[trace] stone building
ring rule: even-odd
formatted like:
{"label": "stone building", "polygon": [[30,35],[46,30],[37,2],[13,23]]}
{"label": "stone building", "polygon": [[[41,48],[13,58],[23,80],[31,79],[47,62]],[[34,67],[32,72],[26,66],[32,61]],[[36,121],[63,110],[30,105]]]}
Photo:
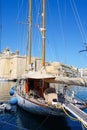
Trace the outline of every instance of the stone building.
{"label": "stone building", "polygon": [[[25,72],[27,67],[27,61],[26,56],[23,56],[19,55],[18,50],[16,53],[12,53],[7,47],[0,55],[0,78],[18,78],[22,76]],[[36,70],[38,70],[41,66],[41,59],[37,58],[34,58],[32,57],[31,61],[33,65],[33,69]]]}
{"label": "stone building", "polygon": [[53,73],[60,76],[74,77],[79,77],[80,76],[80,72],[79,72],[78,68],[71,66],[69,66],[59,62],[54,62],[49,64],[51,65],[46,67],[48,73]]}
{"label": "stone building", "polygon": [[[14,53],[13,53],[8,49],[10,48],[6,48],[1,54],[0,52],[0,78],[7,78],[9,79],[18,78],[22,77],[25,73],[25,71],[27,71],[29,69],[27,65],[27,61],[26,56],[22,56],[18,54],[20,53],[17,51]],[[46,62],[46,68],[45,68],[47,73],[58,75],[66,76],[71,77],[76,77],[80,75],[80,74],[77,68],[63,64],[59,62],[54,62],[52,63]],[[32,65],[32,69],[36,71],[41,69],[42,65],[41,67],[41,59],[39,58],[32,57],[31,60]]]}
{"label": "stone building", "polygon": [[81,77],[87,77],[87,68],[82,68],[78,70],[80,71],[81,74]]}

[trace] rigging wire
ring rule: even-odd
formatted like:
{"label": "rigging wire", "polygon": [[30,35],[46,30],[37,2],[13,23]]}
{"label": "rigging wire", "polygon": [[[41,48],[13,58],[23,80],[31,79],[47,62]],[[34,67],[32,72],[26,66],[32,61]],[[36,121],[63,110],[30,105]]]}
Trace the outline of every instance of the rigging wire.
{"label": "rigging wire", "polygon": [[[56,38],[55,37],[57,36],[54,36],[54,30],[53,27],[55,23],[56,24],[56,25],[56,28],[54,26],[56,34],[58,33],[58,26],[59,28],[58,24],[57,24],[56,23],[57,21],[56,22],[53,20],[52,19],[52,15],[55,15],[56,17],[57,13],[56,15],[53,9],[52,4],[51,2],[51,5],[49,0],[46,2],[48,2],[47,5],[48,8],[47,9],[48,13],[47,11],[47,17],[50,19],[46,21],[49,23],[47,23],[48,25],[47,24],[48,30],[46,32],[48,31],[48,34],[49,34],[49,29],[50,31],[50,35],[49,35],[47,35],[46,40],[47,38],[48,48],[47,46],[48,50],[49,54],[50,54],[51,54],[51,62],[54,61],[55,61],[60,58],[59,51],[56,51],[57,47],[58,47],[57,44]],[[54,3],[57,7],[58,8],[56,1],[56,0],[55,1],[55,3]],[[48,54],[48,59],[49,57],[49,56]],[[56,43],[55,45],[53,44]],[[53,38],[50,38],[51,37]]]}
{"label": "rigging wire", "polygon": [[[35,17],[33,21],[34,21],[34,22],[33,26],[34,24],[33,28],[34,27],[33,31],[34,33],[33,37],[34,41],[37,41],[34,39],[37,39],[38,36],[38,42],[37,40],[38,45],[37,45],[39,53],[37,54],[40,54],[41,48],[41,39],[39,34],[41,34],[40,31],[41,21],[40,23],[41,19],[41,3],[42,5],[41,0],[39,2],[36,0],[35,1],[35,15],[34,13],[32,14],[36,16],[33,17]],[[37,31],[38,31],[38,32],[37,33]],[[34,42],[34,43],[35,43],[36,42]],[[36,51],[37,51],[37,50],[36,49]]]}
{"label": "rigging wire", "polygon": [[[48,34],[48,31],[49,29],[52,30],[52,26],[53,26],[51,23],[52,16],[51,13],[48,12],[51,12],[52,10],[52,8],[51,8],[49,0],[47,2],[46,11],[47,13],[46,13],[49,19],[49,20],[46,21],[46,25],[47,23],[46,28],[46,45],[47,43],[46,47],[46,51],[50,53],[48,54],[51,54],[51,61],[53,56],[54,60],[58,59],[57,58],[55,47],[55,46],[49,43],[54,43],[54,40],[51,39],[51,42]],[[46,56],[47,60],[49,60],[49,55]],[[54,35],[52,33],[52,31],[49,32],[51,33],[50,36]],[[48,48],[48,49],[47,50],[47,48]]]}
{"label": "rigging wire", "polygon": [[[62,38],[63,40],[64,45],[65,43],[65,47],[64,51],[65,49],[65,55],[66,53],[66,44],[67,46],[66,41],[64,32],[64,28],[63,24],[61,11],[60,7],[60,3],[59,0],[57,0],[58,11],[59,17],[60,26]],[[65,13],[65,18],[66,16],[66,0],[65,1],[65,9],[64,7]],[[67,59],[66,56],[65,59]]]}
{"label": "rigging wire", "polygon": [[39,22],[39,17],[37,17],[42,15],[40,15],[40,11],[41,7],[40,9],[41,5],[41,0],[40,1],[38,5],[37,0],[35,0],[36,10],[37,13],[36,18],[36,27],[40,29],[39,26],[39,24],[42,24],[40,23]]}
{"label": "rigging wire", "polygon": [[18,0],[18,12],[16,20],[17,22],[18,20],[23,7],[24,0],[21,0],[21,5],[20,5]]}
{"label": "rigging wire", "polygon": [[65,42],[64,30],[63,26],[61,13],[60,9],[60,5],[59,0],[57,0],[58,11],[60,24],[61,32],[64,44]]}
{"label": "rigging wire", "polygon": [[[23,6],[24,1],[22,0],[21,0],[21,4],[19,0],[18,0],[18,11],[16,19],[17,24],[18,23],[20,16]],[[17,48],[19,51],[20,46],[19,48],[19,40],[17,38]],[[19,27],[19,23],[18,25],[18,34],[20,30]]]}
{"label": "rigging wire", "polygon": [[[23,29],[22,26],[19,26],[19,24],[23,25],[22,24],[24,24],[27,25],[27,22],[19,22],[19,19],[26,19],[27,13],[29,12],[27,11],[28,9],[27,8],[28,8],[28,6],[26,6],[26,8],[25,8],[25,4],[28,5],[27,2],[24,1],[24,0],[18,1],[18,13],[17,13],[17,18],[16,18],[17,23],[20,23],[18,24],[18,36],[20,32],[20,35],[22,35],[22,37],[18,37],[18,39],[17,39],[17,48],[20,49],[23,54],[27,53],[25,51],[27,50],[24,48],[24,46],[22,45],[22,43],[25,44],[23,42],[25,40],[26,26]],[[25,16],[23,16],[25,12]],[[21,43],[21,46],[20,45],[19,43]],[[21,42],[19,42],[21,40]],[[24,2],[25,2],[25,3]],[[26,38],[27,39],[27,38]],[[21,48],[20,48],[21,47]]]}
{"label": "rigging wire", "polygon": [[84,36],[85,41],[87,41],[87,39],[85,31],[84,31],[82,23],[78,12],[77,9],[76,5],[74,0],[72,1],[74,6],[74,7],[76,11],[77,16],[80,26]]}
{"label": "rigging wire", "polygon": [[74,0],[70,0],[70,3],[75,17],[78,27],[82,37],[83,42],[86,41],[87,41],[86,33],[85,32],[83,28],[82,24],[78,11]]}

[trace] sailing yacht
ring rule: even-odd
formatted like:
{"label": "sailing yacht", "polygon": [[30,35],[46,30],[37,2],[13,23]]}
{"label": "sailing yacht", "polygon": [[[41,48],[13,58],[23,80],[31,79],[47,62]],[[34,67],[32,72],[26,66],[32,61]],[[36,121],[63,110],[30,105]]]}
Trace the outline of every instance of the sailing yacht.
{"label": "sailing yacht", "polygon": [[[18,106],[22,108],[27,111],[37,114],[43,115],[47,115],[47,114],[59,116],[64,114],[62,107],[62,104],[65,103],[71,102],[75,104],[79,102],[74,98],[74,94],[73,92],[71,96],[68,96],[67,89],[68,88],[67,84],[70,84],[70,80],[69,82],[63,81],[59,81],[58,82],[59,78],[55,76],[57,75],[48,74],[45,69],[45,43],[46,37],[45,30],[46,32],[45,17],[45,10],[46,0],[42,0],[42,26],[41,30],[42,34],[42,69],[38,71],[35,71],[31,62],[31,51],[32,27],[32,0],[29,0],[29,18],[28,16],[29,29],[28,40],[29,38],[28,51],[27,60],[28,66],[26,71],[24,75],[19,79],[17,79],[17,82],[15,88],[15,95],[17,99],[17,102]],[[62,89],[59,90],[58,85],[59,87],[59,83],[61,83]]]}

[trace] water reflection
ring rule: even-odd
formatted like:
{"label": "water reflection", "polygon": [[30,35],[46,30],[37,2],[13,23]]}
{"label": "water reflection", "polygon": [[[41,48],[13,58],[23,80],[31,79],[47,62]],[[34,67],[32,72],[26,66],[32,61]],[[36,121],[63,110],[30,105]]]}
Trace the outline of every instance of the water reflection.
{"label": "water reflection", "polygon": [[47,115],[46,117],[35,115],[30,114],[32,113],[27,113],[27,112],[21,109],[18,109],[17,122],[18,125],[29,130],[54,130],[52,129],[56,130],[60,129],[61,130],[62,129],[63,130],[67,129],[65,130],[70,130],[70,126],[69,128],[66,118],[61,116],[62,117],[49,116]]}

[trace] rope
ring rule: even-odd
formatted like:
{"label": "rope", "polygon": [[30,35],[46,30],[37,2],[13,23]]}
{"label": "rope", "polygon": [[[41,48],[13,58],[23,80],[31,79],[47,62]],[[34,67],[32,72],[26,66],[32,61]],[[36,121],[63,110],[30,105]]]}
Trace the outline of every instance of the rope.
{"label": "rope", "polygon": [[78,119],[73,117],[67,113],[67,112],[64,108],[63,106],[62,108],[63,110],[66,115],[71,119],[75,121],[78,121]]}
{"label": "rope", "polygon": [[80,120],[80,121],[85,128],[87,129],[87,126],[83,123],[84,122]]}
{"label": "rope", "polygon": [[40,129],[45,122],[46,122],[50,115],[51,114],[47,115],[47,116],[42,122],[38,128],[36,130]]}
{"label": "rope", "polygon": [[82,125],[84,124],[81,124],[82,128],[82,130],[85,130],[84,126]]}
{"label": "rope", "polygon": [[71,119],[75,121],[80,121],[87,130],[87,127],[83,121],[81,119],[75,118],[68,114],[64,108],[63,106],[62,108],[63,110],[66,115]]}

